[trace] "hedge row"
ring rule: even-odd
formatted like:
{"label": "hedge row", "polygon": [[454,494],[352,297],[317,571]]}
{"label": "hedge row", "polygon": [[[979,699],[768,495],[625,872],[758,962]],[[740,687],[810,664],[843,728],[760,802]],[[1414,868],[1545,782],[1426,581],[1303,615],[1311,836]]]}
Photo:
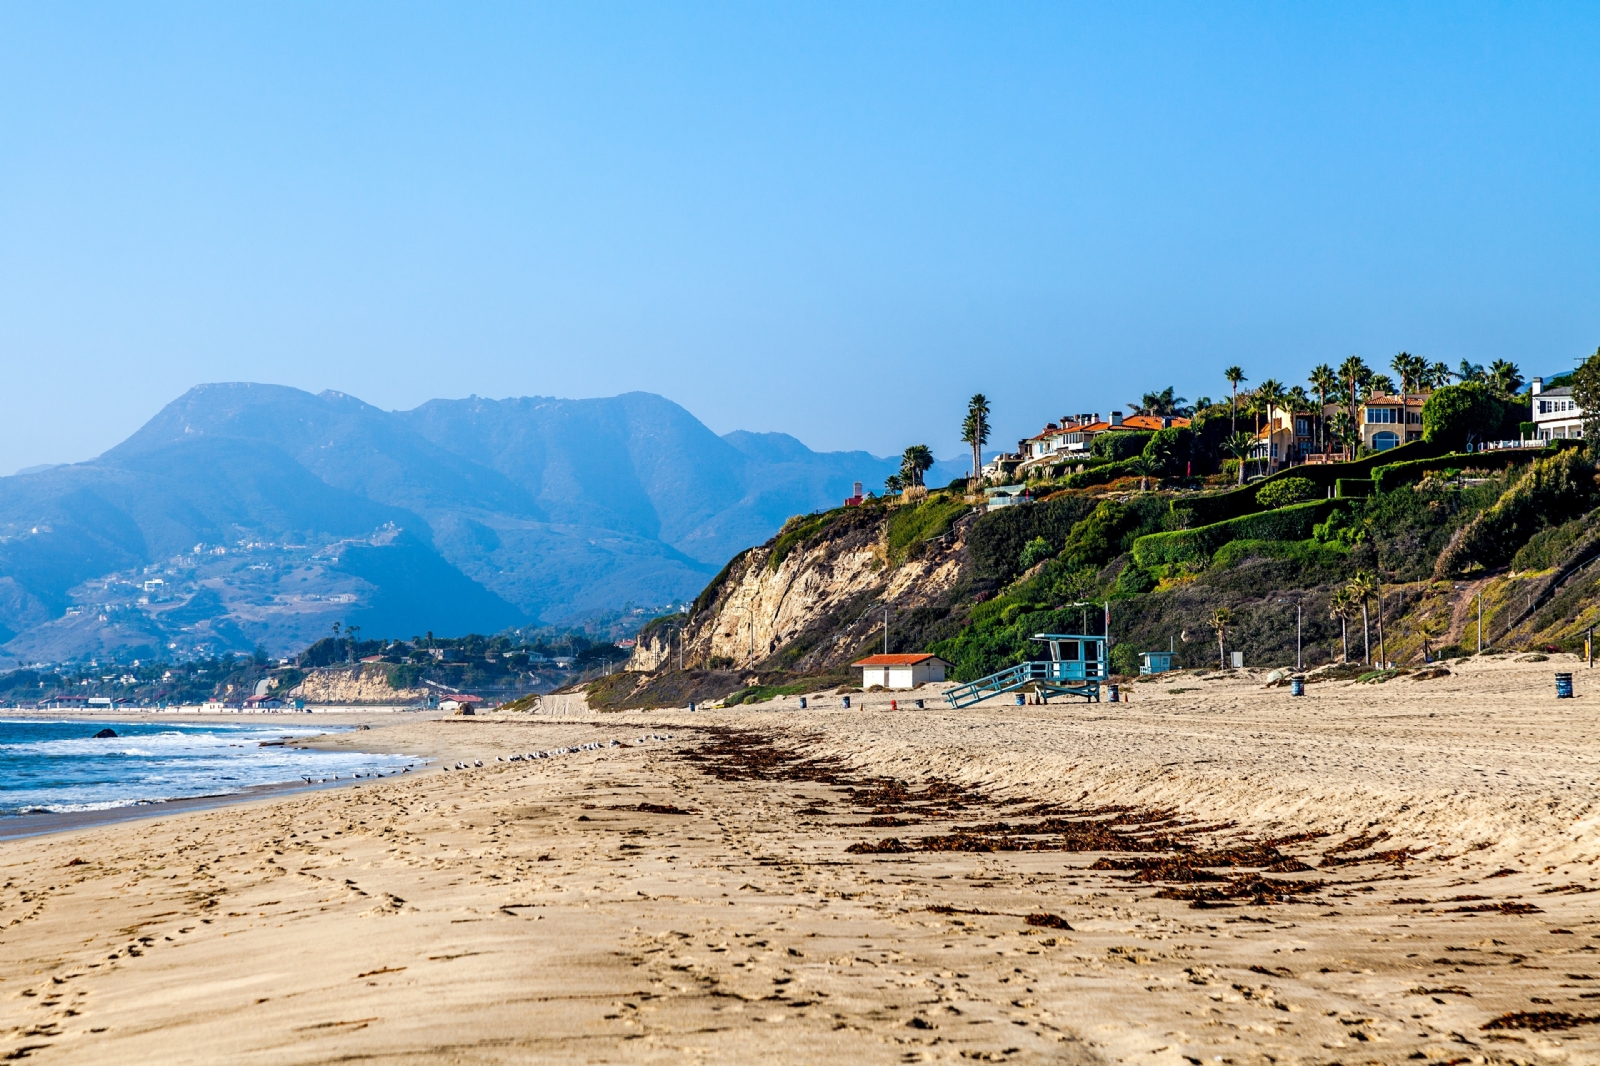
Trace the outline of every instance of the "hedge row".
{"label": "hedge row", "polygon": [[1330,512],[1342,505],[1336,500],[1320,500],[1245,516],[1192,529],[1146,535],[1134,541],[1132,552],[1137,564],[1147,568],[1168,564],[1204,563],[1224,544],[1240,539],[1272,541],[1299,541],[1312,537],[1312,527],[1325,519]]}
{"label": "hedge row", "polygon": [[1548,446],[1543,450],[1507,450],[1472,453],[1452,452],[1434,457],[1381,465],[1372,471],[1372,478],[1377,491],[1383,492],[1418,481],[1430,473],[1454,469],[1501,470],[1553,454],[1560,445]]}
{"label": "hedge row", "polygon": [[1373,495],[1376,490],[1375,481],[1370,478],[1339,478],[1335,483],[1334,494],[1336,498],[1363,498]]}
{"label": "hedge row", "polygon": [[1134,468],[1139,461],[1135,459],[1106,462],[1069,475],[1062,484],[1064,488],[1078,489],[1107,483],[1125,477],[1140,476],[1140,471]]}
{"label": "hedge row", "polygon": [[1395,458],[1423,460],[1438,453],[1442,449],[1423,441],[1414,441],[1391,450],[1344,463],[1300,465],[1286,468],[1268,477],[1228,491],[1211,495],[1174,499],[1173,508],[1185,508],[1192,512],[1191,523],[1198,525],[1209,525],[1263,510],[1254,495],[1266,484],[1289,477],[1302,477],[1311,480],[1325,493],[1340,479],[1355,479],[1368,478],[1375,467],[1395,464]]}

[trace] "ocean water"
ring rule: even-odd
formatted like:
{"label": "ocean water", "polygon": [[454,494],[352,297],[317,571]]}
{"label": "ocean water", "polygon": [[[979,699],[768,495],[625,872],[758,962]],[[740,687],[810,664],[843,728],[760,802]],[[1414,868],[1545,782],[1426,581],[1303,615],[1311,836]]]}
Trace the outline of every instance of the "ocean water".
{"label": "ocean water", "polygon": [[[257,723],[235,725],[128,722],[55,721],[0,719],[0,815],[101,810],[164,800],[229,794],[262,785],[395,773],[407,766],[420,767],[422,759],[407,755],[308,751],[282,746],[262,747],[262,742],[341,731],[337,729]],[[94,734],[107,727],[116,731],[116,739],[94,739]]]}

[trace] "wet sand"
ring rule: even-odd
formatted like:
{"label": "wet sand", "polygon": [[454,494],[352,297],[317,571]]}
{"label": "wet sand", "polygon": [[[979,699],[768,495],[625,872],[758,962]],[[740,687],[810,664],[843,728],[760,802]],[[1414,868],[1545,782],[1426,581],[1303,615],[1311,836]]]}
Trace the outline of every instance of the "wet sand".
{"label": "wet sand", "polygon": [[[1302,700],[1254,679],[1170,677],[1135,686],[1133,703],[911,711],[823,709],[420,720],[323,738],[318,746],[405,748],[482,765],[0,843],[0,1054],[42,1062],[1005,1062],[1130,1063],[1595,1062],[1600,1053],[1600,883],[1595,797],[1600,686],[1577,670],[1578,700],[1554,700],[1551,662],[1467,664],[1438,680],[1312,684]],[[615,739],[625,743],[526,763],[496,756]]]}

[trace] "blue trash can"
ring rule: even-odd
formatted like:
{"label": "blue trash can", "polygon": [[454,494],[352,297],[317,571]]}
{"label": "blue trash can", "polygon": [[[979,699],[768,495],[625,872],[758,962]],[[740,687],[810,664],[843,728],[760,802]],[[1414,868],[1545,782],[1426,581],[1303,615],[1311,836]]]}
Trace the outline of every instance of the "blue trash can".
{"label": "blue trash can", "polygon": [[1290,695],[1296,697],[1304,696],[1305,692],[1305,680],[1301,677],[1292,677],[1290,680]]}
{"label": "blue trash can", "polygon": [[1024,706],[1026,702],[1025,695],[1019,692],[1015,694],[1015,702],[1017,706]]}
{"label": "blue trash can", "polygon": [[1107,687],[1107,702],[1119,702],[1119,687],[1115,684],[1109,684]]}
{"label": "blue trash can", "polygon": [[845,695],[842,699],[842,707],[845,709],[849,709],[851,705],[851,698]]}
{"label": "blue trash can", "polygon": [[806,697],[803,696],[799,698],[799,708],[803,710],[807,708],[808,705]]}
{"label": "blue trash can", "polygon": [[1556,692],[1557,698],[1573,698],[1573,691],[1572,674],[1563,672],[1555,674],[1556,682]]}

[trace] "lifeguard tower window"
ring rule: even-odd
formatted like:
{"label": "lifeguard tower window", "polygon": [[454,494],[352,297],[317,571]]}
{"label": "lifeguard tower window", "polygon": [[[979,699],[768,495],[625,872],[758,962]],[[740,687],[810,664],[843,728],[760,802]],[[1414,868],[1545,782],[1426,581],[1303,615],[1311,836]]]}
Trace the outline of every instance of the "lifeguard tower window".
{"label": "lifeguard tower window", "polygon": [[1063,641],[1059,643],[1060,653],[1060,660],[1065,661],[1077,661],[1082,659],[1081,643],[1077,641]]}

